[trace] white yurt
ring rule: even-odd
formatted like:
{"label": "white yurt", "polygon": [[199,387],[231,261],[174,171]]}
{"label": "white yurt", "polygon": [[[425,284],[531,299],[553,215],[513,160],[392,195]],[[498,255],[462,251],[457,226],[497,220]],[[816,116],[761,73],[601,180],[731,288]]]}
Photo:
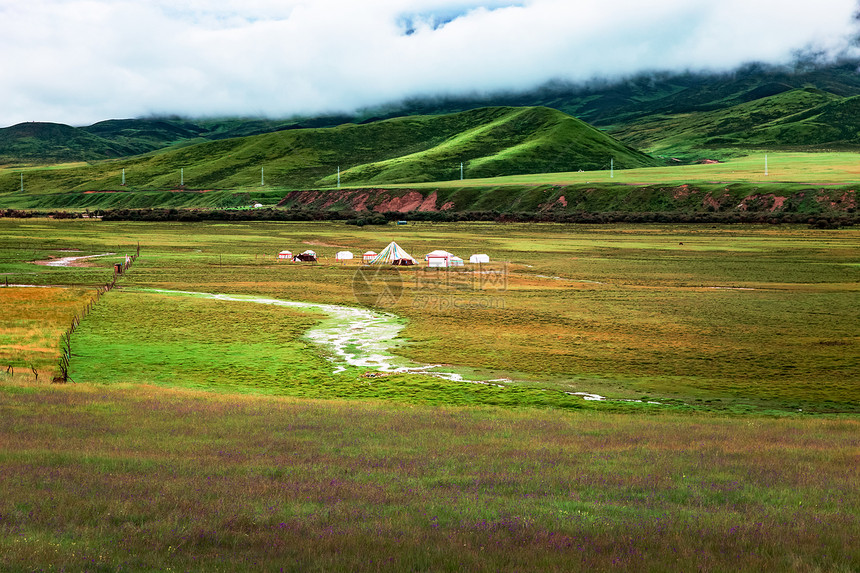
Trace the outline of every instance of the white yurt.
{"label": "white yurt", "polygon": [[424,258],[429,267],[444,267],[455,266],[452,261],[455,259],[459,259],[462,267],[462,259],[460,259],[451,253],[443,250],[435,250],[425,255]]}
{"label": "white yurt", "polygon": [[368,263],[372,260],[377,256],[377,253],[373,251],[368,251],[363,254],[362,258],[364,263]]}
{"label": "white yurt", "polygon": [[335,256],[335,260],[338,261],[352,260],[354,257],[353,253],[349,251],[338,251]]}
{"label": "white yurt", "polygon": [[279,252],[278,257],[279,260],[285,259],[287,260],[291,260],[293,255],[291,251],[287,250],[282,250],[284,251]]}
{"label": "white yurt", "polygon": [[474,254],[470,256],[469,261],[471,263],[477,264],[478,263],[489,263],[490,259],[488,255],[484,254]]}

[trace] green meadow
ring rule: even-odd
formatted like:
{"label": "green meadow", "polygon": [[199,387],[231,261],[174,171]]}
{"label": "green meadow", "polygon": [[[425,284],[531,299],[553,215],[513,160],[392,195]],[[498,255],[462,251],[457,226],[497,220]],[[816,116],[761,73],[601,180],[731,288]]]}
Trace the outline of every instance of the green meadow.
{"label": "green meadow", "polygon": [[[97,349],[124,341],[135,347],[133,364],[160,360],[172,346],[200,341],[203,349],[188,353],[199,361],[187,371],[200,371],[203,361],[223,359],[222,350],[232,339],[247,347],[236,361],[255,372],[254,355],[266,356],[278,342],[278,332],[292,332],[295,339],[318,318],[311,313],[232,302],[185,300],[145,292],[150,289],[265,296],[279,299],[354,306],[368,303],[407,320],[396,353],[420,364],[443,363],[462,370],[480,370],[490,377],[507,377],[561,391],[607,393],[619,398],[656,397],[701,405],[834,411],[853,410],[860,399],[856,386],[858,330],[858,230],[823,231],[796,227],[593,226],[473,223],[358,228],[336,223],[163,224],[3,220],[4,252],[27,261],[60,256],[59,249],[81,249],[80,255],[118,253],[90,259],[86,267],[52,268],[11,260],[1,269],[9,283],[78,286],[108,282],[113,263],[141,245],[141,257],[121,283],[122,289],[103,298],[77,332],[83,356],[72,364],[77,378],[102,381],[127,367],[107,361]],[[444,271],[416,268],[397,271],[397,300],[358,300],[353,286],[359,263],[341,264],[333,261],[336,250],[378,250],[394,239],[415,256],[443,247],[465,258],[475,252],[486,252],[494,262],[484,270],[472,266]],[[310,368],[322,356],[307,340],[305,345],[281,349],[279,356]],[[287,247],[296,253],[309,247],[320,253],[320,263],[304,265],[277,261],[274,254]],[[169,372],[136,373],[133,381],[170,379]],[[174,324],[183,337],[156,344]],[[256,372],[249,377],[276,381],[280,375],[270,368],[268,375]],[[9,289],[19,297],[35,297],[39,290]],[[124,351],[109,353],[122,364]]]}
{"label": "green meadow", "polygon": [[[358,227],[335,223],[143,223],[0,219],[0,467],[0,565],[9,570],[453,570],[546,569],[850,571],[860,567],[853,531],[857,531],[860,391],[860,231],[783,226],[583,225],[469,223]],[[251,302],[252,297],[366,308],[384,314],[403,328],[388,351],[402,362],[465,376],[466,382],[407,372],[368,378],[375,368],[345,364],[307,334],[330,320],[320,311]],[[379,251],[393,239],[417,258],[434,249],[490,255],[491,264],[444,270],[405,268],[366,275],[360,264],[335,262],[335,251]],[[50,385],[60,353],[59,336],[113,276],[113,266],[140,245],[140,257],[83,319],[71,339],[70,384]],[[319,263],[278,262],[276,253],[315,249]],[[32,262],[90,254],[75,267],[46,267]],[[216,300],[187,292],[232,295],[240,300]],[[584,400],[582,393],[604,395],[605,401]]]}
{"label": "green meadow", "polygon": [[[747,151],[743,156],[731,158],[717,163],[624,169],[576,172],[502,176],[489,179],[471,178],[462,181],[454,180],[443,184],[450,186],[478,186],[540,184],[572,185],[577,184],[604,184],[615,183],[629,185],[704,185],[716,183],[727,184],[744,183],[764,186],[807,185],[834,185],[845,186],[846,182],[860,179],[860,159],[855,152],[796,152],[780,151],[767,153],[762,151],[752,152]],[[442,182],[422,185],[443,185]]]}

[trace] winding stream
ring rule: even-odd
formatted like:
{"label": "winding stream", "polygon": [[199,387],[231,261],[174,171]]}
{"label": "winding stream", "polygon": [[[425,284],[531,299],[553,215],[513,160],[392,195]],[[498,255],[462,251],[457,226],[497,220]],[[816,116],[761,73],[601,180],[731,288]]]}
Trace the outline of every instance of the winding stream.
{"label": "winding stream", "polygon": [[405,326],[404,320],[393,314],[339,305],[290,301],[262,297],[154,289],[146,289],[145,292],[196,296],[215,300],[264,304],[321,312],[329,316],[305,333],[306,338],[326,349],[329,354],[328,358],[335,366],[334,373],[344,372],[348,366],[372,369],[388,373],[408,373],[424,374],[452,381],[491,385],[503,388],[508,379],[480,380],[468,380],[458,373],[441,371],[442,365],[418,365],[393,354],[390,349],[397,345],[396,338]]}
{"label": "winding stream", "polygon": [[[305,336],[328,351],[328,358],[335,366],[333,373],[337,374],[346,370],[348,366],[372,369],[387,373],[411,373],[428,375],[452,381],[493,386],[504,389],[511,380],[506,378],[487,380],[468,379],[455,372],[446,372],[443,365],[423,365],[411,363],[404,358],[394,355],[391,351],[397,344],[396,338],[405,326],[405,321],[397,315],[360,308],[339,305],[290,301],[247,295],[231,295],[159,289],[141,289],[145,291],[173,295],[187,295],[222,301],[247,302],[294,308],[323,313],[329,316],[306,332]],[[587,392],[564,392],[568,395],[579,397],[587,401],[607,401],[607,397]],[[643,400],[621,399],[612,401],[643,402]],[[650,404],[661,404],[658,402],[646,401]]]}

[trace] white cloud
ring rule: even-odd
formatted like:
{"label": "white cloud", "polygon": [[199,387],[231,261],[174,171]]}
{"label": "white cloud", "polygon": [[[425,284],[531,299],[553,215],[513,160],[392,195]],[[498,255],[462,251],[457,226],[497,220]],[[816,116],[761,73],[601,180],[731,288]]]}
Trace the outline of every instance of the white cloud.
{"label": "white cloud", "polygon": [[0,70],[0,125],[32,120],[85,124],[108,118],[174,113],[188,115],[284,115],[349,110],[414,95],[530,88],[551,79],[581,80],[630,74],[645,70],[726,70],[750,61],[787,62],[797,50],[813,47],[832,55],[848,49],[856,35],[856,0],[820,0],[816,3],[761,0],[692,1],[688,0],[523,0],[519,1],[417,0],[346,1],[329,0],[0,0],[0,49],[4,62]]}

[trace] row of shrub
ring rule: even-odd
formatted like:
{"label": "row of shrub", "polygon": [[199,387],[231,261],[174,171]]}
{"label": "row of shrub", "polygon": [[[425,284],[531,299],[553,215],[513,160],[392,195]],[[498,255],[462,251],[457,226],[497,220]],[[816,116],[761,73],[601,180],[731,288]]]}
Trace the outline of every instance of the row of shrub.
{"label": "row of shrub", "polygon": [[57,219],[80,218],[86,216],[99,217],[106,221],[173,221],[186,222],[209,221],[343,221],[354,226],[379,225],[398,220],[436,222],[486,221],[491,222],[540,222],[593,224],[626,223],[716,224],[750,223],[755,224],[806,224],[818,228],[832,228],[852,226],[860,222],[860,213],[822,214],[815,215],[796,213],[712,212],[691,213],[683,212],[522,212],[503,213],[496,211],[425,211],[370,213],[345,210],[337,211],[303,209],[299,208],[283,209],[273,208],[250,210],[195,209],[117,209],[97,210],[86,214],[61,211],[0,210],[0,217],[15,218],[50,217]]}

